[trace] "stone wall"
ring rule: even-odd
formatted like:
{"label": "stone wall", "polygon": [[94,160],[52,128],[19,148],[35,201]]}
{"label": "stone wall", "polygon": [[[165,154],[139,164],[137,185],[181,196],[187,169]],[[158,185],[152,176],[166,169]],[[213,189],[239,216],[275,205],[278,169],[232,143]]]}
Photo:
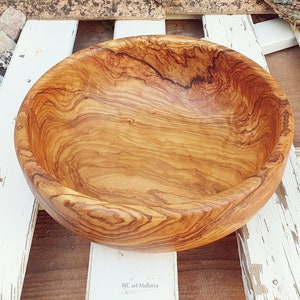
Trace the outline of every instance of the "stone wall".
{"label": "stone wall", "polygon": [[24,13],[9,6],[0,17],[0,84],[1,84],[13,53],[15,46],[21,30],[23,27],[26,20],[26,17]]}

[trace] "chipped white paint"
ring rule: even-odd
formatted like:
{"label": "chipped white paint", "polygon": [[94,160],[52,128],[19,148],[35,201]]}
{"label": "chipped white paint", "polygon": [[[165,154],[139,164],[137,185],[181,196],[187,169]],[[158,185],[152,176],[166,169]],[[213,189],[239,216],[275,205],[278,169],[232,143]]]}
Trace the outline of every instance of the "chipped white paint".
{"label": "chipped white paint", "polygon": [[246,285],[247,299],[289,299],[293,300],[300,299],[300,242],[299,238],[300,220],[300,167],[294,152],[292,149],[289,159],[286,170],[281,183],[276,192],[270,200],[256,216],[244,227],[238,231],[237,236],[241,255],[241,263]]}
{"label": "chipped white paint", "polygon": [[36,80],[49,68],[72,52],[77,29],[77,21],[28,21],[23,29],[10,64],[0,89],[0,125],[0,204],[0,300],[20,299],[22,286],[26,268],[37,212],[37,205],[25,181],[17,161],[14,146],[14,129],[15,119],[20,105],[27,92]]}
{"label": "chipped white paint", "polygon": [[[135,253],[128,251],[122,251],[101,246],[91,242],[90,260],[89,265],[86,299],[92,300],[97,299],[113,300],[118,299],[127,300],[150,300],[155,299],[174,300],[178,299],[177,262],[177,256],[176,252],[164,253]],[[148,34],[165,34],[165,20],[159,21],[116,21],[115,24],[114,38]]]}
{"label": "chipped white paint", "polygon": [[253,33],[253,24],[250,16],[244,15],[224,16],[226,15],[204,15],[203,18],[203,23],[205,38],[213,42],[232,48],[237,51],[246,55],[253,60],[262,66],[267,70],[267,64],[265,60],[264,55],[258,43],[256,37]]}
{"label": "chipped white paint", "polygon": [[[292,300],[300,299],[300,247],[299,243],[300,237],[300,169],[295,154],[294,149],[292,149],[288,162],[286,170],[281,183],[276,192],[270,200],[256,216],[242,228],[237,233],[239,248],[246,297],[247,299]],[[267,65],[257,42],[252,28],[252,24],[248,17],[244,16],[237,17],[229,16],[205,16],[205,29],[207,37],[219,43],[233,48],[252,58],[267,69]],[[216,24],[222,24],[223,28],[220,32],[216,33]],[[231,35],[237,32],[241,35],[244,29],[244,37],[239,38]],[[249,25],[244,24],[249,21]]]}

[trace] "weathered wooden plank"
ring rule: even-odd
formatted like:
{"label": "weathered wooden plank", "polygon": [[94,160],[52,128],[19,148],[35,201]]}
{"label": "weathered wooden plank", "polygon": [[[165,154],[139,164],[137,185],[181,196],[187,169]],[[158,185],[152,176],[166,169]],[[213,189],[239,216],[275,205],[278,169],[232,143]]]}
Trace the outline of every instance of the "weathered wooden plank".
{"label": "weathered wooden plank", "polygon": [[300,167],[294,152],[292,149],[289,159],[286,170],[281,183],[276,192],[265,206],[260,213],[255,216],[248,224],[237,232],[237,236],[241,257],[241,263],[243,274],[247,299],[300,299],[300,248],[299,239],[300,217],[300,195],[299,191],[300,181]]}
{"label": "weathered wooden plank", "polygon": [[109,300],[120,299],[137,300],[142,299],[149,300],[156,299],[173,300],[178,299],[177,272],[177,266],[176,253],[138,253],[113,249],[92,243],[91,246],[89,272],[87,290],[87,299],[104,299]]}
{"label": "weathered wooden plank", "polygon": [[257,39],[253,32],[251,17],[246,15],[224,16],[226,15],[215,16],[211,15],[207,16],[207,15],[203,17],[203,24],[205,37],[209,40],[226,46],[234,49],[237,51],[246,55],[253,60],[267,69],[267,64],[265,60],[264,55],[261,48],[257,42]]}
{"label": "weathered wooden plank", "polygon": [[[91,242],[90,260],[89,265],[87,289],[86,299],[105,299],[109,300],[120,299],[126,299],[130,300],[141,299],[157,299],[174,300],[178,299],[177,260],[176,252],[164,253],[138,253],[108,248]],[[150,34],[165,34],[165,21],[124,21],[116,21],[115,25],[114,38],[120,38],[128,36]]]}
{"label": "weathered wooden plank", "polygon": [[277,18],[255,24],[254,25],[255,34],[258,40],[258,42],[263,51],[264,55],[285,49],[293,46],[298,45],[295,35],[292,29],[288,23],[282,19]]}
{"label": "weathered wooden plank", "polygon": [[[281,183],[276,192],[264,208],[249,222],[242,228],[237,233],[245,291],[247,299],[300,299],[300,249],[299,245],[300,211],[300,194],[299,190],[300,174],[300,169],[293,149],[292,149],[284,176]],[[249,56],[266,68],[266,62],[263,60],[262,53],[258,45],[254,47],[240,44],[249,44],[249,39],[242,36],[237,40],[236,29],[233,25],[234,16],[216,16],[212,18],[205,16],[205,30],[208,37],[216,42],[233,48]],[[237,32],[241,28],[245,28],[244,36],[253,35],[251,45],[255,40],[255,36],[252,30],[252,25],[247,16],[240,16],[240,23],[236,22]],[[214,27],[219,23],[227,25],[223,27],[218,27],[221,32],[215,35]],[[230,36],[234,33],[234,37]]]}
{"label": "weathered wooden plank", "polygon": [[239,14],[243,13],[256,14],[260,14],[273,13],[273,10],[264,1],[248,0],[241,1],[229,0],[214,0],[216,1],[204,0],[200,1],[194,0],[139,0],[135,1],[127,0],[86,0],[84,1],[70,0],[55,1],[51,0],[38,0],[34,1],[18,0],[2,0],[0,4],[0,14],[8,7],[10,6],[20,10],[26,14],[27,18],[32,19],[67,19],[88,20],[111,19],[164,19],[166,14],[174,14],[172,15],[185,14],[200,15],[205,14]]}
{"label": "weathered wooden plank", "polygon": [[71,53],[77,29],[77,21],[55,21],[51,22],[39,21],[28,21],[23,29],[12,59],[0,89],[0,121],[1,125],[0,138],[0,219],[0,299],[20,299],[21,291],[36,218],[37,205],[26,183],[16,158],[14,146],[14,125],[18,109],[25,95],[33,84],[46,70]]}

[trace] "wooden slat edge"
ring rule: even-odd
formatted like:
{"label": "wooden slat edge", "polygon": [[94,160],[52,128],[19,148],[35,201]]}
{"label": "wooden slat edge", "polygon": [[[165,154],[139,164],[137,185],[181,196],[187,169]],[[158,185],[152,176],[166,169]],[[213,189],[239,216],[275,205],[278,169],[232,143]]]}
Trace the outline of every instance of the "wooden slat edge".
{"label": "wooden slat edge", "polygon": [[38,207],[26,183],[16,158],[14,146],[14,129],[15,119],[20,105],[27,92],[36,80],[49,68],[72,52],[77,26],[77,21],[28,21],[23,29],[10,64],[0,89],[0,121],[1,125],[0,138],[0,208],[0,300],[19,299],[25,274],[26,268]]}
{"label": "wooden slat edge", "polygon": [[299,162],[300,160],[300,147],[295,147],[295,153],[298,160]]}
{"label": "wooden slat edge", "polygon": [[115,22],[114,33],[114,39],[122,38],[132,36],[152,34],[165,34],[166,32],[165,24],[165,20],[160,20],[156,21],[152,20],[120,20]]}
{"label": "wooden slat edge", "polygon": [[298,45],[295,35],[293,31],[287,22],[282,19],[277,18],[273,19],[267,21],[261,22],[254,25],[255,34],[258,40],[258,42],[263,51],[265,55],[291,47]]}

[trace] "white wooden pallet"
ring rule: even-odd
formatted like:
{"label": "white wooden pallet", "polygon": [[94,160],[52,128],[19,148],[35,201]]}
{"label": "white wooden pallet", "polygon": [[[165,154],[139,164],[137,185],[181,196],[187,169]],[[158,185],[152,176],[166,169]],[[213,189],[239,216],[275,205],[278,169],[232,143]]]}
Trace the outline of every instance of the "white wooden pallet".
{"label": "white wooden pallet", "polygon": [[[19,106],[26,93],[39,76],[57,62],[71,53],[76,33],[77,21],[28,21],[23,30],[11,63],[0,89],[0,242],[0,300],[20,298],[36,216],[37,206],[23,178],[14,153],[13,137],[14,121]],[[272,198],[262,211],[237,233],[246,297],[248,299],[300,299],[300,251],[299,247],[300,209],[300,168],[293,150],[282,183]],[[87,288],[87,299],[116,299],[178,299],[176,253],[158,254],[137,254],[105,248],[92,243]],[[204,16],[203,21],[206,38],[234,48],[255,60],[264,67],[268,68],[254,32],[255,27],[248,16]],[[140,32],[132,32],[132,22],[120,21],[116,24],[115,38],[134,34],[165,33],[163,21],[139,23]],[[132,298],[135,293],[138,298]]]}

